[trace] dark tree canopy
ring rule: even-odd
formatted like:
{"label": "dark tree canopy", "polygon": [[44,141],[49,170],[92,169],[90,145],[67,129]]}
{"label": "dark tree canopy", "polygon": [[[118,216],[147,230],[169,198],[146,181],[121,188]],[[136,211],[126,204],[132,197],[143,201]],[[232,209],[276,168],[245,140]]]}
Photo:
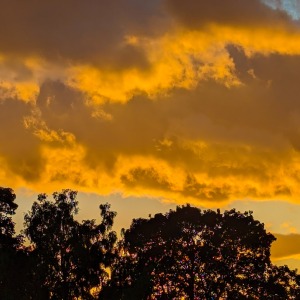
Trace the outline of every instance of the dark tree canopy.
{"label": "dark tree canopy", "polygon": [[111,230],[116,213],[110,210],[110,204],[100,205],[102,221],[100,224],[96,224],[95,220],[87,220],[80,223],[74,219],[74,215],[78,213],[78,203],[76,199],[77,192],[69,190],[63,190],[62,192],[53,194],[54,201],[49,200],[45,194],[39,195],[38,201],[33,204],[31,211],[25,215],[25,233],[33,245],[34,249],[33,253],[37,258],[37,269],[38,273],[42,278],[43,284],[49,289],[49,299],[74,299],[74,297],[81,297],[84,299],[93,299],[90,292],[91,288],[100,287],[107,280],[108,275],[105,269],[111,262],[114,257],[113,248],[116,241],[116,234]]}
{"label": "dark tree canopy", "polygon": [[[222,214],[211,210],[202,211],[194,207],[187,205],[165,214],[158,214],[148,219],[134,219],[130,228],[124,232],[124,239],[121,245],[124,254],[113,268],[112,277],[109,287],[103,290],[101,299],[159,299],[271,299],[276,294],[280,295],[281,299],[299,299],[299,280],[295,273],[286,274],[281,268],[272,267],[270,260],[270,244],[275,240],[274,236],[266,232],[263,224],[254,219],[251,212],[240,213],[234,210],[226,211]],[[291,281],[296,282],[291,289]],[[286,281],[280,279],[286,277]]]}
{"label": "dark tree canopy", "polygon": [[14,237],[15,233],[15,225],[11,217],[15,212],[18,206],[15,202],[16,197],[12,189],[0,187],[0,300],[5,298],[12,299],[10,295],[13,293],[13,285],[14,275],[13,268],[14,260],[16,256],[16,249],[19,245],[21,239]]}
{"label": "dark tree canopy", "polygon": [[18,206],[15,202],[16,196],[11,188],[0,188],[0,299],[10,300],[19,299],[33,299],[34,294],[38,296],[38,297],[34,299],[39,299],[41,295],[38,291],[41,291],[40,286],[38,289],[34,289],[34,283],[38,283],[37,281],[33,281],[32,272],[32,267],[34,263],[29,257],[27,252],[22,245],[22,236],[15,236],[15,225],[12,219],[12,215],[14,215]]}
{"label": "dark tree canopy", "polygon": [[11,218],[17,208],[14,192],[8,188],[0,188],[0,299],[11,300],[67,300],[80,299],[129,300],[172,299],[177,300],[256,299],[300,299],[300,277],[295,270],[291,270],[286,266],[274,266],[270,260],[270,246],[275,239],[272,234],[266,232],[263,224],[253,218],[252,212],[241,213],[233,209],[225,212],[198,209],[189,205],[179,207],[164,214],[157,214],[147,219],[134,219],[129,229],[124,230],[118,244],[116,234],[112,229],[116,213],[111,211],[109,204],[100,205],[101,223],[97,224],[95,220],[76,221],[75,217],[78,211],[77,192],[70,190],[53,193],[53,199],[49,199],[46,194],[40,194],[29,212],[25,215],[24,234],[29,240],[31,246],[24,246],[23,236],[15,236],[15,225]]}
{"label": "dark tree canopy", "polygon": [[8,249],[15,248],[19,245],[20,241],[20,237],[14,237],[15,233],[15,225],[10,216],[14,215],[16,210],[18,206],[15,202],[16,196],[11,188],[1,188],[0,186],[0,249]]}

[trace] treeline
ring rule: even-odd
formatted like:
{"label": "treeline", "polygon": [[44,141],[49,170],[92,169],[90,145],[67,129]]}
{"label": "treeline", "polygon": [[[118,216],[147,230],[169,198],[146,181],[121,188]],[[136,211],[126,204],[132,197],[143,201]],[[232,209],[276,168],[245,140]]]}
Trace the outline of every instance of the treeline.
{"label": "treeline", "polygon": [[[159,299],[300,299],[300,279],[295,270],[290,270],[287,266],[279,267],[272,264],[270,260],[270,247],[275,238],[272,234],[266,232],[263,224],[253,218],[252,212],[241,213],[234,210],[224,212],[198,209],[189,205],[179,206],[165,214],[157,214],[147,219],[134,219],[129,229],[122,231],[122,237],[119,241],[116,234],[112,229],[116,213],[111,210],[109,204],[100,205],[101,221],[98,225],[95,220],[76,221],[74,217],[78,212],[77,192],[70,190],[53,193],[53,199],[49,199],[46,194],[41,194],[33,204],[30,212],[25,215],[22,235],[16,236],[12,216],[17,208],[14,192],[8,188],[0,188],[0,299],[6,300],[51,299],[55,300],[84,299],[130,300]],[[29,240],[29,244],[24,242],[25,238]]]}

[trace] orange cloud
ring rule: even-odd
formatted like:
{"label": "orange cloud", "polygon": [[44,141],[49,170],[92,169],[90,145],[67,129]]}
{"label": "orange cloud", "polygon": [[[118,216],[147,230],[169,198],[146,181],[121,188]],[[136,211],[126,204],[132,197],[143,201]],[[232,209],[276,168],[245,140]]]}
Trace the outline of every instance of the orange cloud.
{"label": "orange cloud", "polygon": [[[133,0],[125,3],[132,9],[124,10],[125,2],[120,0],[113,4],[108,1],[106,9],[95,0],[89,7],[77,0],[73,3],[54,1],[47,9],[43,3],[19,7],[17,1],[11,1],[0,14],[0,30],[8,29],[0,44],[0,125],[8,130],[1,132],[0,154],[4,168],[0,176],[5,184],[8,173],[15,179],[16,185],[25,185],[37,190],[44,189],[49,190],[71,185],[81,190],[108,194],[116,191],[127,195],[159,197],[167,201],[200,203],[207,206],[220,206],[236,199],[280,199],[296,201],[299,194],[300,166],[299,96],[298,72],[300,65],[300,32],[297,24],[283,11],[275,11],[258,1],[232,0],[218,6],[211,2],[188,0],[189,4],[178,1],[153,1],[149,4],[137,4]],[[11,15],[16,17],[12,23]]]}

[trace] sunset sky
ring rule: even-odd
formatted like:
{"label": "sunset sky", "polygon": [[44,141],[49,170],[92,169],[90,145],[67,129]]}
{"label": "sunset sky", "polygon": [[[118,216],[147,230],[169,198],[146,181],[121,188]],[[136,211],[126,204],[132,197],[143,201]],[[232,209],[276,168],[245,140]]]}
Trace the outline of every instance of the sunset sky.
{"label": "sunset sky", "polygon": [[109,202],[118,213],[116,230],[129,226],[133,217],[145,217],[156,212],[165,212],[179,204],[191,203],[201,208],[250,210],[278,239],[272,249],[273,262],[300,268],[300,0],[294,0],[113,0],[53,0],[49,1],[29,0],[0,0],[1,7],[0,14],[0,180],[1,186],[13,188],[17,195],[18,212],[15,218],[19,230],[22,226],[23,216],[39,193],[50,193],[66,188],[79,190],[80,218],[99,218],[99,203]]}

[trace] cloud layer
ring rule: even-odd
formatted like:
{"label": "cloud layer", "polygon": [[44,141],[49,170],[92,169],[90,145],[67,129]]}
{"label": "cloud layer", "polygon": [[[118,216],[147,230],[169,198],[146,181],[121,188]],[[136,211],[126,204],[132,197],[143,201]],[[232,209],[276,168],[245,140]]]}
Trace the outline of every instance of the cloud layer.
{"label": "cloud layer", "polygon": [[273,9],[259,1],[231,0],[221,5],[215,1],[152,1],[146,4],[139,1],[90,1],[88,5],[81,1],[52,1],[50,5],[32,0],[24,2],[3,0],[0,15],[0,32],[3,37],[0,42],[0,117],[1,131],[0,159],[3,167],[0,173],[0,178],[6,185],[24,186],[41,191],[49,191],[64,186],[102,194],[117,192],[127,195],[156,197],[180,203],[190,202],[207,206],[220,206],[237,199],[280,199],[297,202],[300,194],[300,143],[299,118],[300,114],[298,72],[300,65],[300,26],[282,6]]}

